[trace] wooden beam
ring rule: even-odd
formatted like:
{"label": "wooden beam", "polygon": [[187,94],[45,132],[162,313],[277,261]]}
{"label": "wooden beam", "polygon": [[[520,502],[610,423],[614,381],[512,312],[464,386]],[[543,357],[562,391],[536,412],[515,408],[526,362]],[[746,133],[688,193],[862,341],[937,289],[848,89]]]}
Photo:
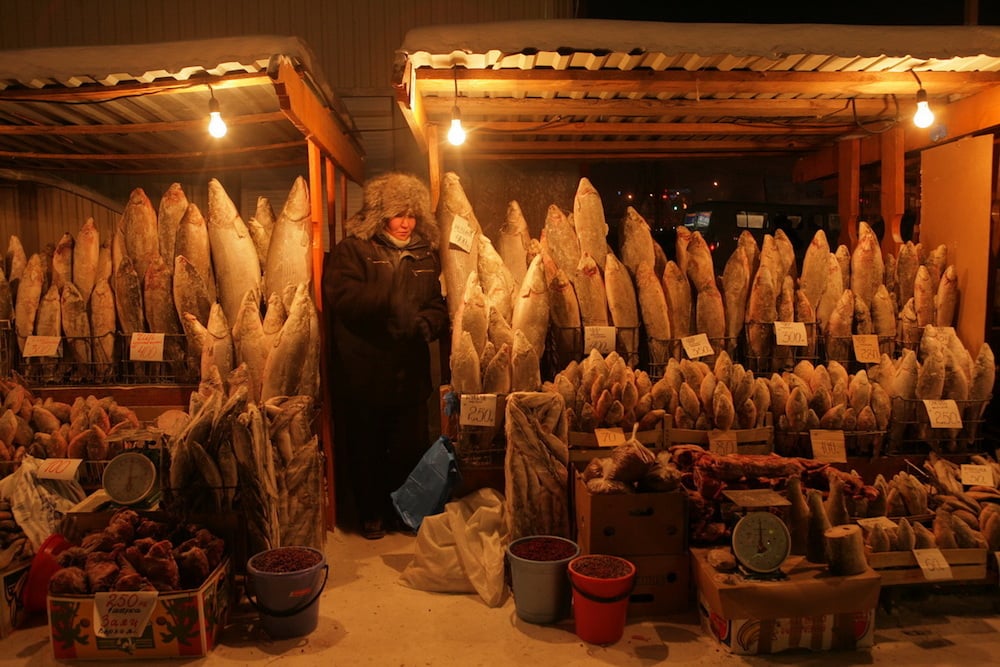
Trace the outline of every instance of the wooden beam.
{"label": "wooden beam", "polygon": [[548,122],[508,121],[484,121],[464,123],[469,131],[481,135],[492,134],[503,134],[533,136],[564,135],[604,136],[613,135],[629,135],[633,136],[648,135],[792,135],[796,136],[831,135],[837,136],[855,129],[854,123],[843,123],[824,125],[809,123],[796,124],[790,123],[749,121],[745,122],[721,123],[678,122],[674,123],[646,122],[577,122],[553,120]]}
{"label": "wooden beam", "polygon": [[414,71],[412,65],[408,60],[401,76],[401,81],[393,83],[397,105],[409,127],[420,151],[424,153],[428,152],[430,144],[427,134],[428,121],[423,104],[423,95],[415,93],[412,76]]}
{"label": "wooden beam", "polygon": [[[681,152],[666,152],[660,151],[611,153],[599,150],[594,146],[590,152],[567,153],[553,150],[540,150],[536,153],[513,153],[503,150],[496,152],[468,151],[460,157],[464,161],[546,160],[650,160],[746,158],[749,154],[745,151],[727,151],[708,153],[703,151]],[[761,151],[751,154],[755,157],[788,157],[787,153],[772,151]],[[461,147],[449,147],[448,153],[462,151]]]}
{"label": "wooden beam", "polygon": [[[0,135],[18,136],[41,135],[71,136],[80,135],[132,134],[197,130],[206,127],[206,119],[200,118],[196,120],[144,123],[137,123],[102,125],[0,125]],[[267,113],[236,116],[226,114],[225,119],[228,126],[262,124],[287,121],[287,116],[279,111]]]}
{"label": "wooden beam", "polygon": [[881,163],[881,176],[880,211],[883,219],[884,229],[881,245],[884,255],[895,255],[898,248],[903,242],[900,229],[901,218],[904,211],[905,191],[905,170],[904,129],[898,126],[881,135],[882,156]]}
{"label": "wooden beam", "polygon": [[860,143],[858,139],[840,141],[837,146],[838,162],[838,212],[841,223],[839,238],[831,241],[833,245],[845,244],[850,250],[856,246],[857,236],[857,227],[860,205]]}
{"label": "wooden beam", "polygon": [[215,163],[189,167],[174,165],[161,168],[137,168],[119,165],[108,167],[89,165],[60,166],[56,164],[44,166],[45,171],[77,172],[84,171],[90,174],[120,174],[124,173],[136,175],[140,174],[169,175],[216,173],[222,171],[236,171],[267,170],[302,166],[302,158],[293,160],[280,160],[258,161],[251,163],[244,161],[222,165]]}
{"label": "wooden beam", "polygon": [[717,151],[737,151],[742,150],[754,154],[758,151],[771,151],[804,152],[815,148],[815,143],[805,141],[785,140],[772,141],[692,140],[671,140],[649,141],[623,140],[557,141],[481,141],[470,135],[462,149],[467,152],[486,151],[497,152],[506,151],[512,154],[530,153],[542,151],[549,152],[562,151],[568,153],[582,151],[592,152],[602,150],[612,153],[623,151],[639,152],[648,150],[666,153],[673,151],[689,152],[696,151],[712,152]]}
{"label": "wooden beam", "polygon": [[56,87],[33,89],[7,88],[0,90],[0,98],[5,100],[24,101],[49,101],[98,102],[138,95],[165,94],[180,92],[187,92],[200,87],[207,91],[208,86],[215,90],[226,90],[266,85],[270,85],[270,80],[265,72],[239,74],[227,74],[221,77],[209,76],[185,80],[167,79],[146,83],[89,84],[73,88]]}
{"label": "wooden beam", "polygon": [[431,204],[431,209],[437,211],[441,195],[441,186],[443,174],[443,164],[441,146],[441,141],[437,125],[429,125],[427,128],[427,155],[429,174],[429,185]]}
{"label": "wooden beam", "polygon": [[[123,204],[118,200],[112,199],[93,190],[45,173],[31,172],[0,168],[0,180],[37,183],[60,189],[87,200],[91,201],[121,215],[124,209]],[[28,227],[31,225],[23,225],[22,227]],[[21,218],[26,220],[33,218]]]}
{"label": "wooden beam", "polygon": [[0,150],[0,157],[25,160],[40,160],[58,162],[89,162],[96,161],[115,162],[146,161],[153,160],[169,162],[173,160],[254,154],[263,151],[283,150],[291,148],[302,148],[302,142],[295,141],[274,144],[251,146],[245,146],[207,151],[158,153],[122,153],[100,154],[25,152]]}

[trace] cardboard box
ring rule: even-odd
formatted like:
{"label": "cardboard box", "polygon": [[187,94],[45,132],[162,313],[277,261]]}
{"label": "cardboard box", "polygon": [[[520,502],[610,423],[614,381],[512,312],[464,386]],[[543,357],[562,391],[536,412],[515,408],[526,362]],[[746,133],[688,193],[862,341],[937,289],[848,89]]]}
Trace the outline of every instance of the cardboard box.
{"label": "cardboard box", "polygon": [[97,608],[94,595],[48,596],[47,604],[51,643],[54,656],[57,660],[76,659],[98,660],[139,659],[174,657],[183,658],[207,655],[214,647],[228,617],[231,594],[230,562],[227,557],[198,589],[159,594],[152,612],[139,637],[98,637],[95,633]]}
{"label": "cardboard box", "polygon": [[629,599],[628,614],[629,618],[638,618],[667,615],[688,611],[693,605],[693,589],[690,570],[690,553],[683,553],[674,555],[626,556],[636,567],[635,587]]}
{"label": "cardboard box", "polygon": [[803,648],[812,650],[855,649],[871,647],[874,640],[875,611],[880,593],[880,577],[872,568],[859,575],[841,577],[829,575],[825,565],[810,563],[800,556],[791,556],[782,569],[788,576],[784,581],[748,581],[742,575],[718,573],[706,562],[707,549],[692,549],[692,566],[697,590],[699,613],[703,627],[732,653],[744,655],[775,653],[789,649]]}
{"label": "cardboard box", "polygon": [[21,624],[23,614],[22,591],[27,579],[27,575],[31,564],[31,560],[25,560],[18,563],[13,564],[0,573],[0,585],[2,585],[2,599],[0,599],[0,638],[6,637]]}
{"label": "cardboard box", "polygon": [[[868,554],[868,563],[881,577],[881,586],[927,583],[927,579],[923,571],[919,566],[912,551],[894,551]],[[987,579],[987,549],[942,549],[941,553],[949,566],[952,578],[945,581],[978,581]]]}
{"label": "cardboard box", "polygon": [[681,554],[687,550],[688,522],[687,496],[684,491],[610,494],[591,494],[580,474],[586,464],[574,463],[574,498],[576,540],[583,554],[598,553],[622,556],[664,555]]}

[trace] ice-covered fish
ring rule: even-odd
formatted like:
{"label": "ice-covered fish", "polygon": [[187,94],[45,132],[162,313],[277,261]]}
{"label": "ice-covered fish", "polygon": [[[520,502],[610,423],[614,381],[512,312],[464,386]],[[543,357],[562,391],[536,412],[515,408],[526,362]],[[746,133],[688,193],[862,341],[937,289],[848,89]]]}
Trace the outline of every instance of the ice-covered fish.
{"label": "ice-covered fish", "polygon": [[532,344],[520,330],[515,330],[515,341],[512,356],[511,391],[516,392],[522,391],[529,392],[539,391],[542,385],[539,360],[539,356]]}
{"label": "ice-covered fish", "polygon": [[575,289],[579,304],[582,326],[605,326],[609,325],[606,287],[596,260],[589,252],[583,251],[575,271],[569,275]]}
{"label": "ice-covered fish", "polygon": [[266,265],[270,242],[275,223],[275,215],[269,199],[263,196],[259,196],[256,203],[255,212],[246,222],[257,252],[260,263],[262,267]]}
{"label": "ice-covered fish", "polygon": [[263,331],[268,344],[268,350],[273,345],[274,339],[280,331],[287,317],[287,311],[279,294],[273,293],[268,297],[262,323]]}
{"label": "ice-covered fish", "polygon": [[215,301],[217,294],[215,276],[212,261],[211,246],[206,222],[199,208],[191,202],[187,208],[179,223],[178,229],[176,234],[174,256],[183,256],[192,264],[205,284],[210,301]]}
{"label": "ice-covered fish", "polygon": [[633,207],[628,206],[622,223],[620,259],[634,278],[640,263],[645,262],[652,268],[655,263],[654,242],[649,225],[646,221]]}
{"label": "ice-covered fish", "polygon": [[984,401],[991,396],[995,382],[996,364],[994,354],[990,345],[984,341],[980,346],[975,359],[970,382],[969,399],[975,401]]}
{"label": "ice-covered fish", "polygon": [[649,342],[650,359],[652,363],[665,363],[667,358],[671,353],[671,346],[670,342],[672,331],[665,295],[660,280],[656,277],[652,265],[643,260],[636,269],[636,288],[641,316]]}
{"label": "ice-covered fish", "polygon": [[143,289],[142,282],[130,258],[125,256],[114,275],[114,289],[116,310],[122,334],[129,336],[133,333],[146,331],[143,301]]}
{"label": "ice-covered fish", "polygon": [[870,304],[879,285],[884,284],[884,265],[878,237],[867,223],[863,221],[859,223],[859,236],[857,245],[850,257],[850,289],[867,304]]}
{"label": "ice-covered fish", "polygon": [[249,378],[249,399],[259,403],[268,352],[268,340],[264,332],[259,303],[253,294],[248,292],[245,297],[232,328],[232,337],[235,357],[234,364],[246,364]]}
{"label": "ice-covered fish", "polygon": [[816,357],[817,344],[816,313],[814,308],[803,289],[798,289],[795,293],[795,302],[794,311],[795,321],[804,323],[806,330],[806,338],[807,342],[802,352],[801,356],[805,358],[812,358]]}
{"label": "ice-covered fish", "polygon": [[850,251],[846,245],[841,244],[834,250],[834,255],[840,265],[842,281],[846,290],[851,284],[851,255]]}
{"label": "ice-covered fish", "polygon": [[11,285],[16,288],[17,283],[21,278],[27,266],[28,258],[21,242],[17,235],[10,235],[8,243],[8,247],[5,256],[5,272]]}
{"label": "ice-covered fish", "polygon": [[853,333],[858,334],[873,334],[874,330],[872,320],[870,307],[867,302],[855,293],[854,302],[854,310]]}
{"label": "ice-covered fish", "polygon": [[682,338],[692,333],[692,319],[694,311],[694,298],[691,285],[686,275],[682,273],[679,265],[672,260],[668,260],[660,278],[667,306],[671,332],[673,338]]}
{"label": "ice-covered fish", "polygon": [[954,326],[956,317],[959,294],[957,272],[953,264],[946,267],[939,281],[934,303],[934,323],[938,326]]}
{"label": "ice-covered fish", "polygon": [[675,227],[675,252],[676,262],[686,276],[687,274],[687,267],[689,258],[688,247],[692,233],[690,229],[682,224]]}
{"label": "ice-covered fish", "polygon": [[572,277],[580,261],[581,254],[580,243],[573,225],[566,213],[555,204],[551,204],[548,208],[541,235],[541,242],[543,253],[547,253],[563,271]]}
{"label": "ice-covered fish", "polygon": [[515,283],[512,275],[504,261],[493,245],[489,238],[484,233],[477,236],[478,244],[477,273],[488,306],[496,308],[509,320],[513,312],[513,300],[519,283]]}
{"label": "ice-covered fish", "polygon": [[799,280],[799,288],[803,290],[810,303],[816,305],[820,303],[820,298],[824,292],[827,275],[827,260],[830,253],[830,248],[825,232],[819,228],[815,233],[812,240],[806,250],[803,260],[801,274]]}
{"label": "ice-covered fish", "polygon": [[514,285],[520,285],[527,270],[528,260],[528,250],[531,239],[527,223],[519,203],[515,200],[511,200],[508,204],[505,220],[499,231],[499,236],[496,247],[498,253],[507,267]]}
{"label": "ice-covered fish", "polygon": [[508,321],[496,309],[491,309],[489,314],[488,331],[488,340],[493,343],[497,350],[505,343],[513,350],[514,334]]}
{"label": "ice-covered fish", "polygon": [[308,367],[319,362],[315,350],[310,349],[316,342],[314,330],[316,311],[311,296],[309,286],[304,283],[298,286],[286,319],[267,356],[262,389],[262,400],[284,395],[292,396],[302,394],[302,382],[314,383],[318,370],[318,366]]}
{"label": "ice-covered fish", "polygon": [[844,290],[844,285],[841,264],[834,253],[829,253],[827,257],[827,270],[824,290],[816,307],[817,321],[821,332],[825,332],[828,325],[830,316],[839,301]]}
{"label": "ice-covered fish", "polygon": [[473,235],[483,232],[461,184],[459,176],[453,172],[447,172],[442,179],[441,188],[441,197],[437,217],[440,228],[442,273],[450,315],[453,319],[464,297],[464,289],[470,272],[477,270],[478,261],[477,257],[478,246],[475,242],[466,250],[452,242],[461,230],[466,231],[471,230]]}
{"label": "ice-covered fish", "polygon": [[72,268],[72,279],[85,299],[89,299],[98,275],[101,246],[99,232],[92,217],[86,220],[77,235],[73,249]]}
{"label": "ice-covered fish", "polygon": [[[784,264],[782,259],[776,242],[771,234],[766,234],[761,245],[761,251],[759,261],[759,267],[767,267],[769,275],[773,283],[773,288],[776,295],[780,290],[785,274]],[[760,270],[758,267],[758,275]]]}
{"label": "ice-covered fish", "polygon": [[929,251],[924,262],[930,274],[933,289],[936,294],[941,279],[948,264],[948,252],[946,244],[939,244]]}
{"label": "ice-covered fish", "polygon": [[574,225],[579,242],[581,253],[589,253],[596,263],[603,268],[604,262],[604,257],[607,252],[607,242],[608,226],[605,219],[604,208],[599,194],[588,178],[581,177],[574,199],[573,217]]}
{"label": "ice-covered fish", "polygon": [[884,285],[879,285],[875,292],[870,305],[871,319],[874,333],[880,337],[894,337],[897,332],[897,322],[892,299],[888,287]]}
{"label": "ice-covered fish", "polygon": [[736,354],[736,345],[746,320],[746,313],[750,287],[750,263],[745,251],[739,245],[727,260],[723,270],[722,284],[725,320],[725,337],[727,341],[727,352],[731,355]]}
{"label": "ice-covered fish", "polygon": [[77,380],[87,379],[91,360],[91,335],[90,322],[86,303],[76,286],[70,280],[61,289],[62,323],[65,338],[64,359],[76,363],[72,377]]}
{"label": "ice-covered fish", "polygon": [[936,294],[930,269],[925,264],[918,267],[914,284],[914,306],[918,327],[924,327],[929,324],[933,325],[936,320],[934,310]]}
{"label": "ice-covered fish", "polygon": [[39,302],[36,318],[34,334],[40,336],[54,336],[59,337],[63,336],[61,316],[62,312],[61,295],[60,289],[56,284],[52,283]]}
{"label": "ice-covered fish", "polygon": [[451,382],[453,390],[458,394],[470,394],[481,393],[482,382],[480,364],[480,356],[476,349],[471,337],[468,331],[458,331],[454,334],[457,338],[452,350],[449,360],[451,375]]}
{"label": "ice-covered fish", "polygon": [[[563,271],[551,261],[551,266],[546,265],[546,273],[548,281],[551,325],[557,329],[572,330],[578,335],[581,322],[580,306],[574,286],[564,271]],[[503,315],[498,310],[494,308],[498,315]]]}
{"label": "ice-covered fish", "polygon": [[114,295],[107,278],[102,278],[97,281],[91,292],[89,307],[90,326],[92,338],[91,345],[92,358],[97,382],[105,380],[113,376],[115,368],[115,345],[116,315]]}
{"label": "ice-covered fish", "polygon": [[510,323],[511,329],[515,332],[521,330],[533,348],[544,351],[549,319],[549,299],[543,264],[543,254],[539,254],[531,262],[514,303],[513,315]]}
{"label": "ice-covered fish", "polygon": [[183,332],[178,314],[174,304],[173,279],[173,271],[160,256],[156,255],[147,269],[143,283],[143,304],[146,321],[150,332],[166,334],[164,339],[163,354],[164,361],[177,361],[183,359],[184,353],[181,336]]}
{"label": "ice-covered fish", "polygon": [[740,234],[737,240],[737,247],[743,249],[747,257],[750,269],[750,276],[754,276],[759,266],[760,247],[752,233],[747,230],[743,230]]}
{"label": "ice-covered fish", "polygon": [[[297,176],[290,190],[284,205],[274,225],[269,244],[266,264],[263,268],[263,279],[264,293],[281,292],[289,286],[295,286],[301,283],[311,284],[313,271],[312,224],[308,186],[303,176]],[[230,318],[235,321],[235,311]]]}
{"label": "ice-covered fish", "polygon": [[[207,338],[208,334],[206,326],[200,322],[197,316],[192,313],[184,312],[181,317],[182,325],[185,334],[187,358],[189,366],[192,370],[196,370],[200,375],[203,351],[207,343]],[[205,378],[199,375],[203,381]]]}
{"label": "ice-covered fish", "polygon": [[[473,271],[468,274],[464,292],[463,302],[456,314],[455,321],[457,328],[463,331],[467,331],[470,335],[478,355],[481,355],[487,339],[488,329],[488,308],[477,272]],[[453,338],[453,344],[457,341]]]}
{"label": "ice-covered fish", "polygon": [[705,333],[714,345],[721,345],[726,334],[726,323],[723,297],[719,289],[712,284],[699,291],[696,296],[696,330],[701,333]]}
{"label": "ice-covered fish", "polygon": [[168,265],[172,265],[176,242],[176,238],[180,222],[187,210],[189,202],[181,184],[174,181],[161,196],[157,213],[157,229],[159,254]]}
{"label": "ice-covered fish", "polygon": [[75,241],[72,235],[67,231],[60,239],[56,246],[52,256],[51,273],[51,282],[61,289],[67,282],[72,282],[73,276],[73,257]]}
{"label": "ice-covered fish", "polygon": [[15,309],[15,325],[19,348],[23,352],[24,345],[28,336],[33,335],[36,317],[42,295],[45,274],[41,255],[35,252],[28,261],[22,272],[16,294]]}
{"label": "ice-covered fish", "polygon": [[219,300],[228,320],[234,320],[246,291],[260,291],[261,270],[255,247],[247,229],[234,204],[220,182],[214,178],[209,181],[208,192],[208,212],[207,225],[216,277]]}
{"label": "ice-covered fish", "polygon": [[713,258],[707,242],[699,231],[695,231],[691,235],[687,245],[687,252],[688,256],[686,274],[695,292],[701,291],[707,287],[716,285],[716,281]]}
{"label": "ice-covered fish", "polygon": [[182,317],[184,312],[189,312],[197,316],[200,322],[207,325],[211,307],[214,302],[210,297],[207,285],[195,266],[184,255],[177,255],[174,260],[174,266],[172,280],[173,301],[178,318]]}
{"label": "ice-covered fish", "polygon": [[634,284],[625,266],[612,252],[608,252],[605,258],[604,277],[608,306],[611,316],[611,322],[616,328],[616,338],[628,365],[633,366],[638,363],[639,331],[639,314],[637,297]]}
{"label": "ice-covered fish", "polygon": [[[212,305],[211,311],[206,329],[207,334],[202,347],[201,368],[201,377],[207,377],[211,367],[215,366],[222,377],[227,377],[235,366],[235,357],[232,332],[221,304],[216,303]],[[303,348],[307,347],[303,342]]]}
{"label": "ice-covered fish", "polygon": [[139,276],[144,276],[149,265],[159,253],[159,241],[156,210],[142,187],[136,187],[131,193],[118,224],[124,243],[124,251],[131,259]]}
{"label": "ice-covered fish", "polygon": [[746,328],[747,342],[750,356],[760,359],[769,358],[773,340],[773,323],[777,315],[777,293],[775,289],[775,280],[772,274],[769,264],[762,260],[753,281],[750,289],[746,311]]}
{"label": "ice-covered fish", "polygon": [[920,264],[920,259],[915,245],[912,241],[908,241],[898,248],[896,263],[896,279],[898,294],[898,304],[904,304],[912,297],[917,270]]}
{"label": "ice-covered fish", "polygon": [[783,229],[776,228],[773,235],[784,273],[794,278],[798,278],[798,269],[796,262],[794,247]]}
{"label": "ice-covered fish", "polygon": [[510,346],[503,344],[489,362],[483,371],[482,389],[483,393],[506,394],[511,391],[512,371],[512,352]]}
{"label": "ice-covered fish", "polygon": [[855,311],[855,296],[852,290],[846,288],[832,311],[825,332],[827,358],[843,362],[849,359],[853,342],[851,338],[853,330]]}

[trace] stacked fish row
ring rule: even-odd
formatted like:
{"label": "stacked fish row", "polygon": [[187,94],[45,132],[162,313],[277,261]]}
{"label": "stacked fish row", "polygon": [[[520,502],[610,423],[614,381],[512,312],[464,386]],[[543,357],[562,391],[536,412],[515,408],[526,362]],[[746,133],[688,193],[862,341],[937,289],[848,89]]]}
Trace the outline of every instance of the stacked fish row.
{"label": "stacked fish row", "polygon": [[[41,251],[28,257],[18,237],[10,238],[0,293],[0,319],[13,319],[20,351],[31,335],[64,337],[63,363],[72,370],[70,381],[106,381],[116,376],[116,333],[127,339],[136,332],[164,333],[164,360],[172,365],[172,377],[203,376],[214,364],[225,377],[238,363],[246,362],[252,376],[254,397],[303,392],[314,394],[318,379],[319,334],[318,319],[308,286],[312,279],[311,230],[307,184],[298,177],[277,219],[267,198],[258,198],[255,216],[245,223],[220,182],[212,178],[208,185],[208,214],[206,218],[176,182],[163,194],[157,210],[141,187],[133,190],[110,240],[102,240],[92,218],[85,223],[75,237],[67,231],[51,253]],[[61,366],[48,365],[41,380],[55,380]],[[294,391],[288,392],[293,378],[303,378]]]}

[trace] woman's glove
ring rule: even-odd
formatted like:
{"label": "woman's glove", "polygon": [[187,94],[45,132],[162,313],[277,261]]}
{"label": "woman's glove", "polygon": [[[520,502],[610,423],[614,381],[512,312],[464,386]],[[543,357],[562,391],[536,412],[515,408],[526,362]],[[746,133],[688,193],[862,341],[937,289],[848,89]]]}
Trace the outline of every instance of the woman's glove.
{"label": "woman's glove", "polygon": [[417,330],[425,342],[430,343],[433,339],[433,333],[427,320],[422,317],[417,317]]}

